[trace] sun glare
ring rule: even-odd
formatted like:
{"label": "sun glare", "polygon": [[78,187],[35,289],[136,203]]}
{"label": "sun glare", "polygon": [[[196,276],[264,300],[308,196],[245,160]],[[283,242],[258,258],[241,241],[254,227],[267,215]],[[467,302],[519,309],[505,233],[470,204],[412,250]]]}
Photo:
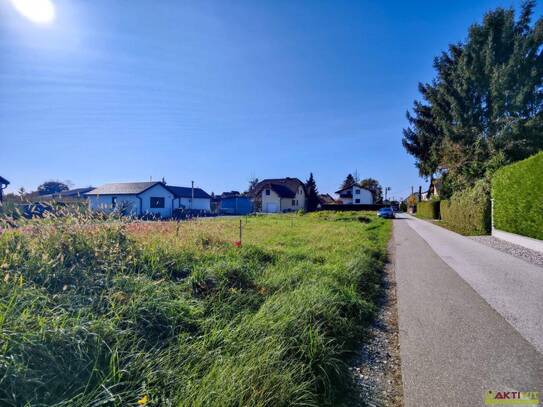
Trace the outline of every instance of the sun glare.
{"label": "sun glare", "polygon": [[35,23],[45,24],[53,21],[55,17],[55,9],[53,3],[49,0],[10,0],[13,5],[19,13],[31,21]]}

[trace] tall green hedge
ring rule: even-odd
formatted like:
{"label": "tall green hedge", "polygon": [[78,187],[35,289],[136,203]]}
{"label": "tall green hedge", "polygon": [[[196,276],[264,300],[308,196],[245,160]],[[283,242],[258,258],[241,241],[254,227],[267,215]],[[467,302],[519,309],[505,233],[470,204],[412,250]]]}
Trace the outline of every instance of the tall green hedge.
{"label": "tall green hedge", "polygon": [[464,235],[484,235],[490,233],[491,225],[491,215],[490,190],[488,182],[484,180],[480,180],[471,188],[454,193],[450,200],[442,200],[440,204],[440,212],[442,221],[450,228]]}
{"label": "tall green hedge", "polygon": [[433,201],[422,201],[417,204],[417,216],[422,218],[429,219],[440,219],[440,201],[435,200]]}
{"label": "tall green hedge", "polygon": [[538,239],[543,239],[543,152],[526,159],[502,168],[495,173],[492,180],[492,187],[494,228]]}

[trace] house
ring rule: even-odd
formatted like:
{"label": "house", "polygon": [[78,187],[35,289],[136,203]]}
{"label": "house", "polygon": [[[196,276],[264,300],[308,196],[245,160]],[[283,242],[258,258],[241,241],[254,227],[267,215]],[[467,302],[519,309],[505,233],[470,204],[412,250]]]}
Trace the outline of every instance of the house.
{"label": "house", "polygon": [[107,213],[117,210],[126,215],[139,216],[156,216],[162,218],[172,217],[174,209],[186,209],[204,211],[210,211],[210,196],[200,188],[180,187],[167,185],[163,182],[134,182],[132,183],[121,183],[107,184],[94,189],[85,194],[89,199],[89,208],[94,211],[101,211]]}
{"label": "house", "polygon": [[334,198],[331,195],[327,194],[319,194],[318,197],[320,206],[325,205],[336,204],[336,202]]}
{"label": "house", "polygon": [[257,184],[254,189],[253,198],[255,207],[261,211],[267,213],[274,213],[294,211],[301,209],[306,209],[306,193],[304,183],[297,178],[291,178],[265,179]]}
{"label": "house", "polygon": [[344,204],[373,204],[373,194],[368,190],[362,187],[358,184],[354,183],[335,192],[339,196],[339,200]]}
{"label": "house", "polygon": [[241,194],[237,191],[232,191],[230,192],[225,192],[220,195],[218,201],[217,212],[221,214],[238,215],[245,215],[251,213],[253,206],[250,197]]}
{"label": "house", "polygon": [[174,193],[175,197],[174,205],[174,209],[185,209],[210,212],[211,208],[211,196],[203,190],[199,188],[185,187],[173,186],[167,185],[167,189]]}
{"label": "house", "polygon": [[3,200],[3,190],[7,188],[7,187],[10,183],[8,180],[0,176],[0,202],[4,201]]}
{"label": "house", "polygon": [[61,201],[77,201],[87,199],[86,194],[96,188],[92,187],[86,187],[84,188],[78,188],[57,193],[53,194],[43,195],[40,196],[41,199],[51,199]]}

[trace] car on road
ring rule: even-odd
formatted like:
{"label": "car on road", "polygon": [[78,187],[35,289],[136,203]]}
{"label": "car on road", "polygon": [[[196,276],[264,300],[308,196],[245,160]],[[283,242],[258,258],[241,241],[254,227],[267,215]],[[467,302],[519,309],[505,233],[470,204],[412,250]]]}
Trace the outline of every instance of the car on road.
{"label": "car on road", "polygon": [[394,212],[392,208],[390,207],[386,207],[378,210],[377,215],[380,217],[387,219],[391,219],[395,218]]}

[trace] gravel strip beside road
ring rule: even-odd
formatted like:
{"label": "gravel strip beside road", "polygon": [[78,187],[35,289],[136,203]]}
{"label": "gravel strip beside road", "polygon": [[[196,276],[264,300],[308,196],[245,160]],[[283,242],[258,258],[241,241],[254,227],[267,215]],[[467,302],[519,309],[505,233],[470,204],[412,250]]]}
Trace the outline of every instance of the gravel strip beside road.
{"label": "gravel strip beside road", "polygon": [[402,384],[397,311],[396,288],[394,265],[394,243],[392,238],[389,244],[390,262],[387,266],[383,278],[383,284],[384,290],[377,316],[368,333],[369,340],[362,348],[350,364],[361,398],[365,402],[365,406],[374,407],[378,406],[397,407],[403,406],[403,388]]}
{"label": "gravel strip beside road", "polygon": [[514,244],[492,236],[472,236],[469,238],[485,245],[511,255],[535,265],[543,266],[543,253],[535,251],[519,245]]}

